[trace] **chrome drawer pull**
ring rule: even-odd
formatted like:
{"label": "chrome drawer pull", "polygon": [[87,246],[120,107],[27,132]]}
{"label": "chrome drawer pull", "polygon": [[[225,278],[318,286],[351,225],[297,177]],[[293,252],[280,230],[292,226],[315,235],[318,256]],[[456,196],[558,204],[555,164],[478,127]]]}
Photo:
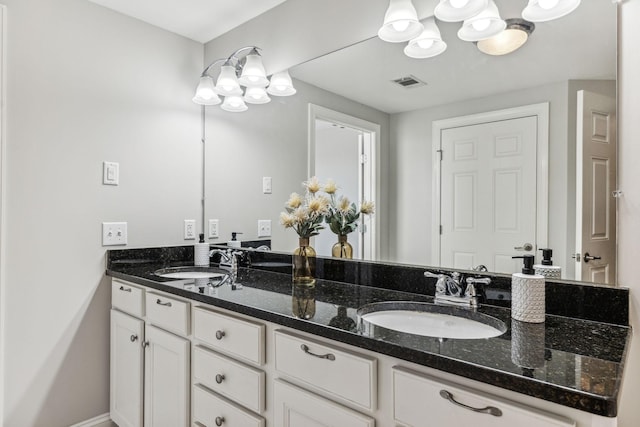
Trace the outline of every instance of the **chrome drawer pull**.
{"label": "chrome drawer pull", "polygon": [[225,421],[224,417],[221,417],[219,416],[215,418],[215,422],[216,426],[222,426],[222,425]]}
{"label": "chrome drawer pull", "polygon": [[305,352],[305,353],[318,358],[325,359],[332,361],[335,361],[335,355],[328,353],[323,355],[319,355],[314,353],[310,351],[309,347],[305,344],[302,344],[300,348]]}
{"label": "chrome drawer pull", "polygon": [[225,376],[222,374],[218,374],[215,376],[215,380],[217,384],[221,384],[225,379]]}
{"label": "chrome drawer pull", "polygon": [[216,331],[215,336],[217,340],[220,340],[226,335],[224,331],[221,330],[217,330],[219,331]]}
{"label": "chrome drawer pull", "polygon": [[132,289],[130,288],[125,288],[124,286],[120,286],[119,290],[127,292],[132,292]]}
{"label": "chrome drawer pull", "polygon": [[497,408],[492,406],[488,406],[484,408],[475,408],[461,403],[456,401],[451,393],[445,390],[441,390],[439,393],[441,397],[456,405],[475,412],[489,414],[498,417],[502,416],[502,411]]}
{"label": "chrome drawer pull", "polygon": [[135,342],[138,338],[138,336],[136,335],[131,335],[130,337],[130,341],[133,342]]}
{"label": "chrome drawer pull", "polygon": [[159,305],[170,307],[172,306],[171,302],[164,302],[164,303],[160,300],[162,299],[157,299],[156,303]]}

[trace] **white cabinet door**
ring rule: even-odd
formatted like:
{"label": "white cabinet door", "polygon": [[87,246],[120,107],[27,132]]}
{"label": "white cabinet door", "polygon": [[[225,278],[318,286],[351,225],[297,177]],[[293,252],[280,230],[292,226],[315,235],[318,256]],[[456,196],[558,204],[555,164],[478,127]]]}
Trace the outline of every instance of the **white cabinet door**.
{"label": "white cabinet door", "polygon": [[130,316],[116,310],[111,310],[111,356],[110,367],[111,371],[110,382],[110,411],[112,420],[121,427],[142,427],[143,419],[142,401],[143,397],[143,348],[141,344],[144,342],[144,321]]}
{"label": "white cabinet door", "polygon": [[374,419],[330,401],[280,380],[274,380],[274,427],[372,427],[376,424]]}
{"label": "white cabinet door", "polygon": [[187,427],[189,423],[189,356],[190,342],[186,339],[177,336],[152,326],[146,325],[145,373],[145,411],[144,427]]}
{"label": "white cabinet door", "polygon": [[400,367],[393,367],[394,420],[408,427],[421,427],[425,425],[443,427],[473,426],[478,427],[572,427],[576,425],[574,421],[557,415],[543,412],[537,409],[509,401],[458,385],[437,379]]}

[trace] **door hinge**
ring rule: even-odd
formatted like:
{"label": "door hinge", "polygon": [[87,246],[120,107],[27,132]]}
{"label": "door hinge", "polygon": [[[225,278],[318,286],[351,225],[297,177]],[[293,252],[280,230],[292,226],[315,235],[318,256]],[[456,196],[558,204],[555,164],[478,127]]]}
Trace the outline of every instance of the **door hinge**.
{"label": "door hinge", "polygon": [[360,157],[360,163],[362,164],[366,164],[368,160],[367,155],[365,154],[361,154]]}
{"label": "door hinge", "polygon": [[443,227],[441,224],[439,227],[439,234],[442,235],[443,233]]}
{"label": "door hinge", "polygon": [[440,159],[441,162],[443,159],[443,150],[439,149],[441,150],[437,150],[437,153],[439,153]]}

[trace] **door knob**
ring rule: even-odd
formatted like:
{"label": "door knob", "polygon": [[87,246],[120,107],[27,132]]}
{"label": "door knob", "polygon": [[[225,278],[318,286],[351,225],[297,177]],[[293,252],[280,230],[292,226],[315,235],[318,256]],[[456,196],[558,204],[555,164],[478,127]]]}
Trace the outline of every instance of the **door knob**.
{"label": "door knob", "polygon": [[590,261],[596,260],[600,260],[602,258],[599,256],[591,256],[587,251],[584,255],[584,262],[587,263]]}
{"label": "door knob", "polygon": [[530,243],[526,243],[522,246],[518,247],[514,247],[515,250],[522,251],[530,251],[533,249],[533,245]]}

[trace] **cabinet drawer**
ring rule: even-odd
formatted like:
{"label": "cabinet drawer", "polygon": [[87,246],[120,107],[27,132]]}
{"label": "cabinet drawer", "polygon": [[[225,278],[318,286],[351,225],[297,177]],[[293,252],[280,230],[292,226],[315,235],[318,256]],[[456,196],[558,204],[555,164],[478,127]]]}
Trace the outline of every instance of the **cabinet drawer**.
{"label": "cabinet drawer", "polygon": [[[410,427],[416,427],[423,426],[426,419],[433,425],[471,425],[478,426],[507,427],[519,426],[524,427],[568,427],[575,426],[575,422],[569,419],[487,394],[470,388],[427,376],[402,367],[393,367],[394,420]],[[495,408],[482,412],[475,412],[469,408]],[[456,403],[448,399],[453,399]]]}
{"label": "cabinet drawer", "polygon": [[144,317],[144,290],[125,282],[114,279],[112,281],[112,306],[120,310],[128,313],[137,317]]}
{"label": "cabinet drawer", "polygon": [[252,363],[260,365],[264,364],[264,337],[265,325],[240,319],[223,313],[207,310],[201,307],[195,307],[193,312],[194,320],[194,337],[209,346],[224,353],[229,354]]}
{"label": "cabinet drawer", "polygon": [[274,380],[274,426],[303,427],[375,427],[374,419],[311,393],[280,380]]}
{"label": "cabinet drawer", "polygon": [[185,336],[189,334],[189,322],[190,304],[179,300],[150,292],[146,292],[146,305],[147,321],[157,326],[180,335]]}
{"label": "cabinet drawer", "polygon": [[196,384],[193,388],[193,422],[195,426],[203,427],[214,427],[218,426],[233,427],[264,427],[265,423],[263,418],[248,411],[228,400]]}
{"label": "cabinet drawer", "polygon": [[260,413],[264,410],[265,394],[265,375],[263,371],[250,367],[218,354],[200,346],[196,346],[193,357],[193,368],[194,382],[198,382],[210,389],[224,396],[229,398],[253,411]]}
{"label": "cabinet drawer", "polygon": [[377,393],[376,388],[376,359],[312,340],[287,332],[276,330],[275,335],[275,363],[277,371],[326,392],[344,399],[354,404],[371,411],[375,410]]}

